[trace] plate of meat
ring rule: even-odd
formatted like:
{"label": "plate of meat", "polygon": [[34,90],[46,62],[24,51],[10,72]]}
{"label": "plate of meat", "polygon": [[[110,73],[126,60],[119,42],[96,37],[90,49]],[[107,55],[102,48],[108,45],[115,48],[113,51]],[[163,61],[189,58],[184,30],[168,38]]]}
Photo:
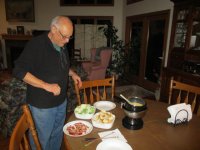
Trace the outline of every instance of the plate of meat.
{"label": "plate of meat", "polygon": [[70,122],[64,125],[66,126],[63,127],[63,131],[66,135],[74,137],[78,137],[86,135],[90,133],[93,129],[93,128],[92,124],[86,121],[80,120],[77,120]]}

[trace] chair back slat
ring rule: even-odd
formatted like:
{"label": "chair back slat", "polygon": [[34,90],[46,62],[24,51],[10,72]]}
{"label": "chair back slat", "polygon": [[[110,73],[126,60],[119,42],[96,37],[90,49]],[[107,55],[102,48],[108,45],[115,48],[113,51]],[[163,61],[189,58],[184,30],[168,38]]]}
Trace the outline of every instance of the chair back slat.
{"label": "chair back slat", "polygon": [[189,92],[187,92],[187,94],[185,98],[184,102],[187,103],[189,102],[189,98],[188,100],[189,96]]}
{"label": "chair back slat", "polygon": [[[195,86],[191,85],[181,82],[174,80],[173,77],[171,79],[169,92],[169,96],[168,103],[171,104],[175,103],[179,103],[183,102],[187,104],[191,104],[192,113],[193,112],[197,113],[197,115],[200,115],[200,110],[199,106],[200,104],[200,100],[199,100],[197,104],[197,98],[200,99],[200,91],[200,87]],[[175,102],[173,101],[171,100],[175,100]],[[178,95],[177,93],[178,91]]]}
{"label": "chair back slat", "polygon": [[20,144],[20,150],[24,150],[24,149],[21,143]]}
{"label": "chair back slat", "polygon": [[108,98],[105,96],[107,96],[106,87],[104,85],[103,89],[104,87],[103,92],[103,99],[104,99]]}
{"label": "chair back slat", "polygon": [[97,85],[96,89],[97,87],[97,92],[96,97],[97,95],[97,99],[101,99],[100,94],[99,87]]}
{"label": "chair back slat", "polygon": [[80,60],[81,58],[81,48],[79,49],[72,49],[72,58],[75,60]]}
{"label": "chair back slat", "polygon": [[179,94],[177,99],[177,103],[180,103],[181,101],[181,91],[180,89]]}
{"label": "chair back slat", "polygon": [[34,142],[37,150],[41,150],[41,146],[39,142],[35,128],[35,126],[32,118],[31,113],[28,106],[27,105],[23,105],[22,107],[23,109],[23,113],[19,120],[18,121],[15,127],[11,136],[9,146],[9,150],[30,150],[30,144],[28,138],[28,131],[30,131],[33,137]]}
{"label": "chair back slat", "polygon": [[[90,99],[92,103],[94,101],[94,97],[92,87],[89,88],[90,92]],[[89,97],[87,95],[86,93],[86,97]],[[87,102],[88,104],[88,100],[87,98]],[[85,91],[87,91],[86,88]]]}
{"label": "chair back slat", "polygon": [[195,94],[193,101],[191,105],[192,112],[194,112],[194,111],[196,104],[197,94]]}
{"label": "chair back slat", "polygon": [[[94,103],[95,101],[104,100],[110,99],[110,100],[114,98],[114,82],[114,77],[110,77],[112,78],[108,78],[100,80],[83,81],[83,83],[81,88],[78,88],[76,84],[75,85],[75,89],[77,96],[77,100],[79,105],[84,102],[85,103]],[[110,96],[108,99],[108,90],[110,90]],[[83,93],[82,96],[81,95],[80,97],[81,93]],[[80,99],[83,97],[83,100]],[[89,96],[89,100],[88,98]]]}
{"label": "chair back slat", "polygon": [[30,149],[28,141],[26,134],[25,133],[23,137],[24,143],[24,148],[25,150],[29,150]]}
{"label": "chair back slat", "polygon": [[39,139],[38,139],[36,130],[32,117],[31,113],[29,109],[28,105],[23,105],[22,107],[25,114],[27,118],[27,120],[29,124],[29,128],[31,133],[33,137],[34,143],[35,141],[36,148],[39,149],[41,148],[40,145]]}
{"label": "chair back slat", "polygon": [[[84,102],[87,103],[87,98],[88,100],[85,88],[84,91]],[[81,104],[81,101],[79,100],[80,103],[78,104]]]}

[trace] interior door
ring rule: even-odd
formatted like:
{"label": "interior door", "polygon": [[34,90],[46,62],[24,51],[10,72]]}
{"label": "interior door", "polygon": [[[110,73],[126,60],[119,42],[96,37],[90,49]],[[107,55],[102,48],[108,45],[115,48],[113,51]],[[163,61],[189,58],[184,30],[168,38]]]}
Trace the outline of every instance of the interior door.
{"label": "interior door", "polygon": [[127,79],[149,90],[153,91],[159,87],[159,83],[161,76],[162,68],[164,64],[164,57],[166,46],[167,31],[168,27],[169,11],[162,11],[160,12],[152,13],[135,16],[127,17],[126,32],[126,43],[130,46],[127,50],[128,55],[127,72]]}

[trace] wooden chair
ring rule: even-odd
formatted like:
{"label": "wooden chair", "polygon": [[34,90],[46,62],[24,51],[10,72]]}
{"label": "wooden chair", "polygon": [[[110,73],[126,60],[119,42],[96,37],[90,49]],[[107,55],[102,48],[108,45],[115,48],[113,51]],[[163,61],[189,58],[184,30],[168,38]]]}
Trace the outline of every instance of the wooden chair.
{"label": "wooden chair", "polygon": [[31,113],[28,106],[27,105],[23,105],[22,107],[23,109],[23,113],[16,125],[11,136],[10,142],[9,145],[9,150],[31,150],[28,138],[28,132],[30,129],[31,134],[32,134],[35,145],[37,150],[41,150],[41,146],[38,139],[34,123],[32,118]]}
{"label": "wooden chair", "polygon": [[72,53],[73,60],[80,60],[81,58],[81,49],[74,49],[73,48]]}
{"label": "wooden chair", "polygon": [[[80,89],[75,83],[75,89],[77,97],[78,102],[79,106],[81,103],[86,103],[84,104],[91,103],[92,103],[96,101],[103,100],[110,100],[114,98],[114,93],[115,81],[114,77],[110,77],[112,78],[109,78],[98,80],[83,81],[82,87]],[[108,96],[108,90],[111,90],[111,94],[109,98]],[[82,98],[84,99],[81,99]]]}
{"label": "wooden chair", "polygon": [[[114,93],[115,81],[114,77],[110,77],[112,78],[109,78],[98,80],[83,81],[82,83],[83,83],[81,88],[77,88],[79,87],[75,84],[75,90],[77,97],[78,105],[82,104],[83,103],[87,104],[89,103],[93,103],[94,101],[105,100],[109,100],[114,98]],[[64,145],[67,150],[71,150],[69,142],[64,134]],[[108,90],[112,91],[110,97],[108,97]],[[83,96],[83,100],[81,99]]]}
{"label": "wooden chair", "polygon": [[175,99],[175,103],[181,103],[183,102],[187,104],[191,104],[191,107],[193,113],[196,110],[198,116],[200,116],[200,111],[199,104],[200,102],[197,101],[197,97],[200,97],[200,87],[195,86],[180,82],[173,79],[173,76],[171,79],[169,92],[169,96],[168,103],[170,104],[174,103],[171,101]]}

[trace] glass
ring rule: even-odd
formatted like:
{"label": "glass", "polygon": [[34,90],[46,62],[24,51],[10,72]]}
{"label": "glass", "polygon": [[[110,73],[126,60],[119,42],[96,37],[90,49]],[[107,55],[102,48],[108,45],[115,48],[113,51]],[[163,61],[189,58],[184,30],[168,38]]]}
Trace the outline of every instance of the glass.
{"label": "glass", "polygon": [[188,46],[194,50],[200,50],[200,7],[197,7],[194,11],[192,26],[192,34],[190,40],[190,46]]}
{"label": "glass", "polygon": [[143,27],[143,23],[141,22],[136,22],[132,23],[131,40],[129,53],[128,60],[129,72],[131,75],[135,75],[137,76],[139,75],[140,61],[141,47],[142,35],[143,35],[142,31]]}
{"label": "glass", "polygon": [[96,2],[93,0],[80,0],[80,4],[94,4]]}
{"label": "glass", "polygon": [[80,19],[80,24],[94,24],[94,19]]}
{"label": "glass", "polygon": [[111,20],[107,20],[103,19],[102,20],[98,19],[97,22],[98,25],[112,25],[112,24]]}
{"label": "glass", "polygon": [[186,20],[188,15],[189,11],[185,9],[182,10],[181,9],[178,13],[178,17],[177,15],[178,18],[176,19],[181,20]]}
{"label": "glass", "polygon": [[92,6],[96,5],[96,6],[100,5],[98,6],[102,5],[109,6],[114,4],[114,0],[60,0],[61,7],[62,6],[69,5],[78,6],[83,5],[83,6],[87,5],[89,6],[94,5]]}
{"label": "glass", "polygon": [[77,4],[79,2],[76,0],[60,0],[61,2],[61,7],[62,5],[73,4]]}
{"label": "glass", "polygon": [[175,31],[174,46],[174,47],[183,48],[185,47],[186,39],[187,30],[188,26],[187,22],[188,18],[189,10],[187,9],[180,9],[177,13],[177,21]]}
{"label": "glass", "polygon": [[113,0],[97,0],[97,4],[112,4],[113,2]]}
{"label": "glass", "polygon": [[184,47],[185,46],[187,29],[187,24],[183,22],[179,22],[181,23],[177,23],[176,26],[175,34],[174,43],[174,47]]}
{"label": "glass", "polygon": [[149,34],[147,50],[146,64],[145,73],[145,79],[150,81],[153,82],[158,83],[160,76],[161,67],[163,56],[163,48],[164,34],[165,24],[165,20],[152,20],[154,21],[150,21],[149,28]]}

